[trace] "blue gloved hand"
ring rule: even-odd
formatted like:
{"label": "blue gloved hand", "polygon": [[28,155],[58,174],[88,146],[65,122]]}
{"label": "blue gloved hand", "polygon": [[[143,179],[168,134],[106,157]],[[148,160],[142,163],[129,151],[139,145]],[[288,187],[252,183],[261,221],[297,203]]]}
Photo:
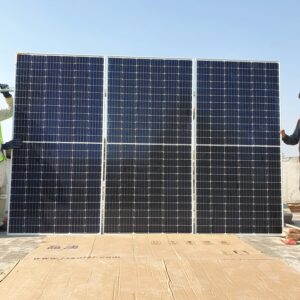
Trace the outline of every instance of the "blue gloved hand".
{"label": "blue gloved hand", "polygon": [[5,84],[0,84],[0,89],[0,93],[2,93],[5,98],[8,98],[12,96],[9,92],[5,91],[6,92],[2,91],[1,90],[4,89],[9,89],[9,85]]}
{"label": "blue gloved hand", "polygon": [[19,139],[16,139],[12,140],[8,142],[1,145],[1,151],[4,150],[12,149],[16,149],[20,148],[23,144],[23,142]]}

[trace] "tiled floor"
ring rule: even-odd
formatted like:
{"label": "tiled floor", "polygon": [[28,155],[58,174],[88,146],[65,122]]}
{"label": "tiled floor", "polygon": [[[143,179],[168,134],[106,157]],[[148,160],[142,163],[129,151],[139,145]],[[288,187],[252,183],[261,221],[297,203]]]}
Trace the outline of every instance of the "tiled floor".
{"label": "tiled floor", "polygon": [[[255,248],[260,251],[272,257],[278,258],[284,261],[290,266],[300,272],[300,244],[292,246],[284,245],[281,241],[280,237],[265,236],[253,235],[246,235],[239,237],[244,241],[248,243]],[[294,225],[300,227],[300,213],[293,213],[293,221]]]}

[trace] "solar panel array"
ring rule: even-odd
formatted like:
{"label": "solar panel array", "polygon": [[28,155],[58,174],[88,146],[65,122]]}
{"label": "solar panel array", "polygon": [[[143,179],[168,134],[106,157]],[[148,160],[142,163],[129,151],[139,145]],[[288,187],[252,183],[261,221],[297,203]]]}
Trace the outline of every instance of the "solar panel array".
{"label": "solar panel array", "polygon": [[24,147],[13,152],[13,161],[9,221],[9,233],[124,233],[128,232],[217,233],[280,233],[282,228],[280,180],[279,107],[278,63],[239,62],[178,59],[69,56],[19,54],[17,64],[14,137],[24,140]]}

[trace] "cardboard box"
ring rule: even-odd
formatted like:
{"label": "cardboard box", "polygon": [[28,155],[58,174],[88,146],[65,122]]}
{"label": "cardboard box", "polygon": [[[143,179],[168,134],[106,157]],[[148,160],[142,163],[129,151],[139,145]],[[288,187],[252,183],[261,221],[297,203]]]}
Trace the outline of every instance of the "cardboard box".
{"label": "cardboard box", "polygon": [[281,262],[266,256],[242,241],[237,236],[223,235],[213,235],[169,234],[145,235],[127,234],[129,235],[49,236],[41,246],[24,258],[6,278],[0,285],[0,299],[20,299],[24,300],[43,299],[140,299],[144,300],[151,299],[205,299],[299,299],[300,291],[300,274]]}

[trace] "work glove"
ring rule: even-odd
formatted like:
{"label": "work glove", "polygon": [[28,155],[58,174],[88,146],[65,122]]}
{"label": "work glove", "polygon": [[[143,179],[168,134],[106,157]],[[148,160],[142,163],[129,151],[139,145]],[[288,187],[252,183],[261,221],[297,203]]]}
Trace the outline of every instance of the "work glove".
{"label": "work glove", "polygon": [[1,92],[5,98],[8,98],[12,96],[8,91],[1,91],[3,89],[9,89],[9,85],[5,84],[0,84],[0,94]]}
{"label": "work glove", "polygon": [[21,147],[23,143],[20,139],[15,139],[13,140],[12,140],[8,142],[1,145],[1,151],[6,150],[13,149],[17,149]]}

